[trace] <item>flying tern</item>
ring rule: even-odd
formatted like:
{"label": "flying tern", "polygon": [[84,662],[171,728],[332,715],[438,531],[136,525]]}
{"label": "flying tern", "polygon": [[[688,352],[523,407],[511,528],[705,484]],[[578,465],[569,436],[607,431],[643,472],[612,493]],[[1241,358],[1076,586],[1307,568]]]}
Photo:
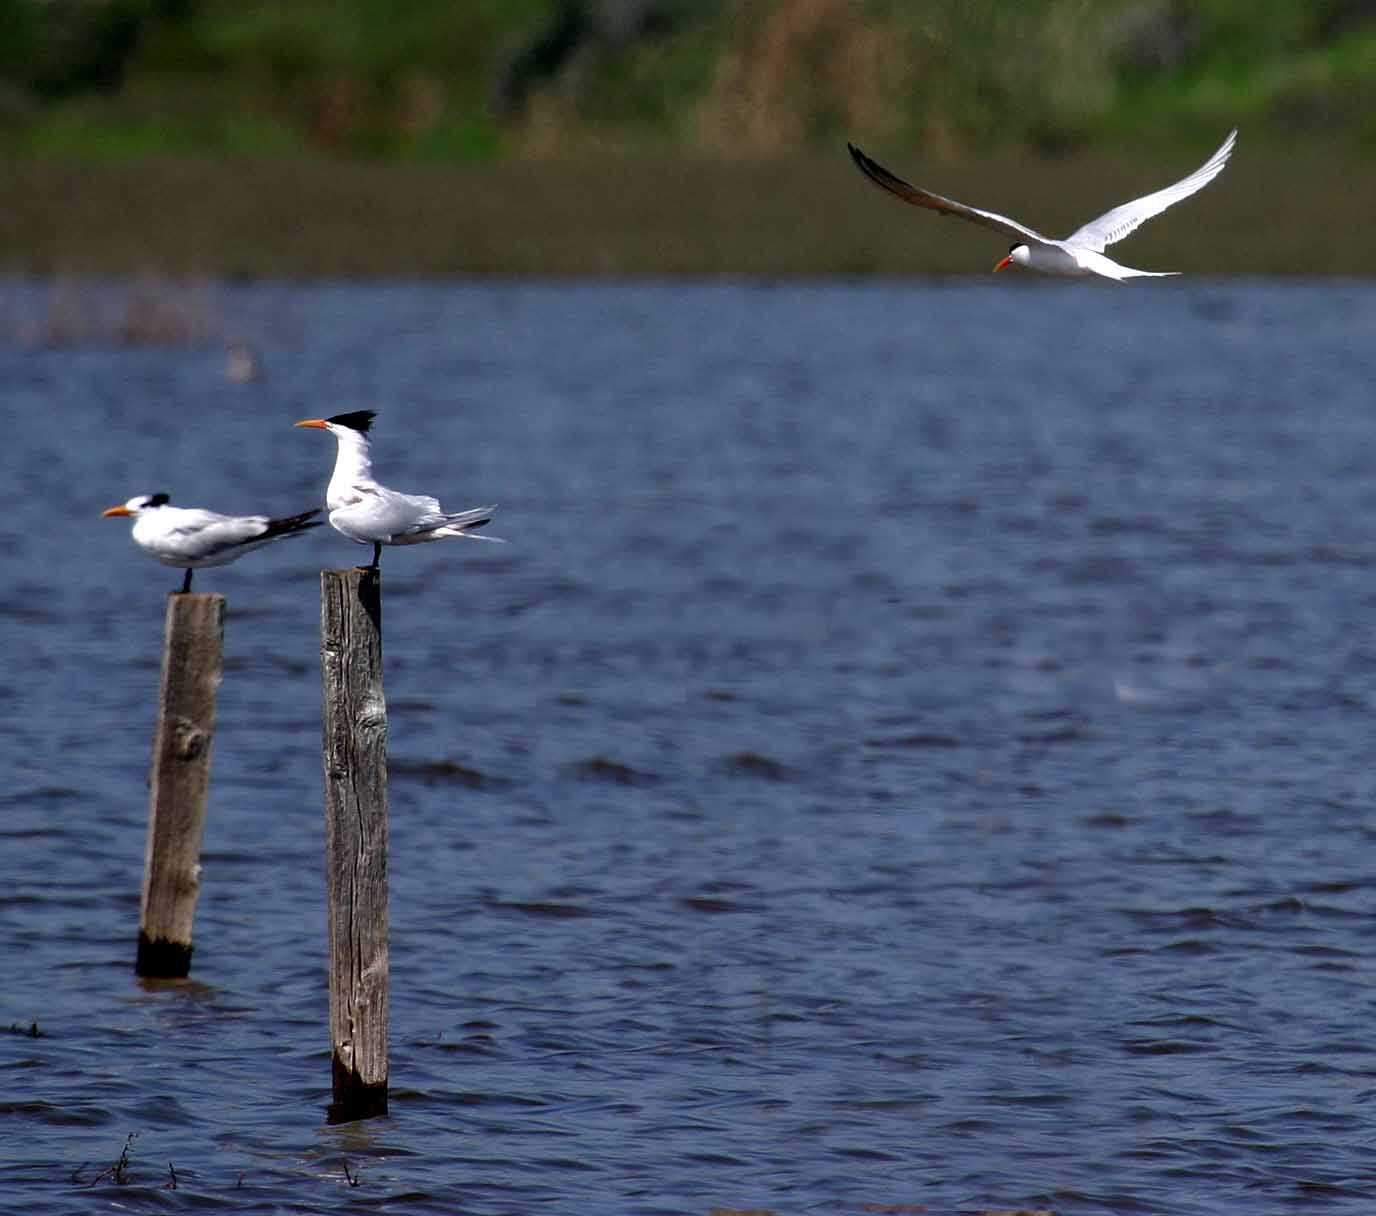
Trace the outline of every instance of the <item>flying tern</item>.
{"label": "flying tern", "polygon": [[325,496],[329,522],[339,532],[357,543],[374,545],[372,569],[378,569],[382,545],[410,545],[448,538],[468,538],[493,541],[500,538],[479,535],[472,531],[489,523],[496,506],[486,506],[448,514],[434,497],[405,494],[380,485],[373,477],[368,436],[376,411],[362,409],[323,419],[304,419],[294,424],[298,427],[324,429],[337,438],[337,461]]}
{"label": "flying tern", "polygon": [[321,513],[321,507],[282,519],[261,515],[232,517],[203,509],[173,507],[166,493],[137,496],[104,511],[103,517],[133,517],[132,539],[145,552],[162,564],[186,570],[181,594],[189,594],[194,569],[227,565],[249,551],[278,539],[299,534],[324,522],[313,518]]}
{"label": "flying tern", "polygon": [[1122,266],[1104,255],[1105,247],[1124,239],[1146,221],[1206,186],[1222,171],[1233,149],[1238,131],[1233,130],[1214,154],[1196,171],[1174,184],[1116,207],[1062,239],[1050,238],[997,213],[969,206],[913,186],[885,169],[852,144],[846,145],[857,166],[873,183],[906,202],[969,221],[1000,232],[1015,239],[1006,256],[993,268],[996,272],[1012,264],[1052,274],[1067,276],[1100,275],[1120,282],[1132,277],[1166,277],[1180,272],[1153,272]]}

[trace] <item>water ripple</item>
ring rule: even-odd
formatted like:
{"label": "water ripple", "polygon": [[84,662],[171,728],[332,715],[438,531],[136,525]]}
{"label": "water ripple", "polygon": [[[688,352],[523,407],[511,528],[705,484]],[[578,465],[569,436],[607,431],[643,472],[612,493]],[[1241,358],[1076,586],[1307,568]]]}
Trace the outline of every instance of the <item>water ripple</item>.
{"label": "water ripple", "polygon": [[[1254,281],[1113,294],[1058,284],[524,283],[221,286],[225,315],[260,344],[272,375],[225,399],[219,349],[0,349],[0,371],[19,394],[6,427],[13,476],[8,546],[23,579],[0,594],[1,716],[10,780],[0,801],[0,930],[13,965],[1,1025],[0,1208],[47,1216],[101,1210],[705,1213],[715,1210],[1049,1210],[1094,1213],[1368,1212],[1374,1077],[1365,1035],[1372,875],[1372,542],[1376,289]],[[360,556],[330,530],[197,577],[230,599],[191,984],[140,984],[132,974],[166,578],[98,510],[150,486],[233,510],[298,510],[321,495],[331,456],[288,426],[315,400],[379,408],[377,461],[384,479],[465,502],[500,501],[506,546],[424,546],[383,556],[390,761],[391,1116],[329,1127],[316,570]],[[111,1166],[134,1131],[128,1185],[72,1183]],[[59,483],[75,505],[59,538],[45,512]],[[27,308],[40,285],[13,283],[11,306]]]}

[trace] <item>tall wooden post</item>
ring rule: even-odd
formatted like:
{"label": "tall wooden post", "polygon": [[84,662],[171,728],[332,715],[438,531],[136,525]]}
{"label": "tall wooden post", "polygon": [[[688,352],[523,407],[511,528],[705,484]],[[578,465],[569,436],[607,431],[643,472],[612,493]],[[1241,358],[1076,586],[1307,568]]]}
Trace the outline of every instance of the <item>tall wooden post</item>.
{"label": "tall wooden post", "polygon": [[218,688],[222,671],[224,596],[216,594],[173,594],[168,597],[159,702],[150,779],[150,806],[135,973],[147,977],[180,978],[189,974],[193,945],[193,922],[199,890],[200,854],[207,803]]}
{"label": "tall wooden post", "polygon": [[325,837],[333,1100],[328,1113],[328,1122],[337,1123],[386,1114],[388,1086],[388,996],[389,986],[387,884],[388,825],[386,787],[387,721],[382,679],[380,578],[376,569],[353,569],[321,573]]}

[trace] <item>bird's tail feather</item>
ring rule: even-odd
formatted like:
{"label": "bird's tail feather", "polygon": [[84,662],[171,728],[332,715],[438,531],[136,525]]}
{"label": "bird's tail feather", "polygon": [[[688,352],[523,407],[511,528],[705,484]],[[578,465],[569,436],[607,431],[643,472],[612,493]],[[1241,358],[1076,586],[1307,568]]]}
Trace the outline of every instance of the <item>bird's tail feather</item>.
{"label": "bird's tail feather", "polygon": [[432,535],[439,537],[459,537],[497,543],[506,543],[504,538],[481,534],[473,531],[461,529],[446,528],[437,529]]}
{"label": "bird's tail feather", "polygon": [[1149,271],[1113,264],[1115,268],[1115,274],[1105,270],[1099,272],[1120,282],[1137,277],[1173,277],[1179,275],[1183,272],[1159,272]]}
{"label": "bird's tail feather", "polygon": [[479,534],[473,530],[484,527],[491,521],[496,509],[494,504],[447,515],[443,524],[433,530],[433,535],[444,537],[459,537],[500,542],[501,538]]}
{"label": "bird's tail feather", "polygon": [[496,505],[489,505],[459,512],[446,514],[443,519],[441,527],[446,528],[452,527],[457,528],[482,527],[491,521],[496,509]]}

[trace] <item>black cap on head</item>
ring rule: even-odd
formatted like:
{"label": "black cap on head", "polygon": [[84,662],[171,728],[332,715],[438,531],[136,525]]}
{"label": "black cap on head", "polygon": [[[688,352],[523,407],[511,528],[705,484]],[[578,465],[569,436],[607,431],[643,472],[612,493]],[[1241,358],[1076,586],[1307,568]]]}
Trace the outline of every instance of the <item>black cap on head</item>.
{"label": "black cap on head", "polygon": [[376,413],[372,410],[361,410],[339,414],[325,420],[332,424],[344,426],[364,434],[368,433]]}
{"label": "black cap on head", "polygon": [[152,507],[156,507],[170,504],[170,498],[168,494],[164,493],[157,493],[148,497],[146,505]]}

